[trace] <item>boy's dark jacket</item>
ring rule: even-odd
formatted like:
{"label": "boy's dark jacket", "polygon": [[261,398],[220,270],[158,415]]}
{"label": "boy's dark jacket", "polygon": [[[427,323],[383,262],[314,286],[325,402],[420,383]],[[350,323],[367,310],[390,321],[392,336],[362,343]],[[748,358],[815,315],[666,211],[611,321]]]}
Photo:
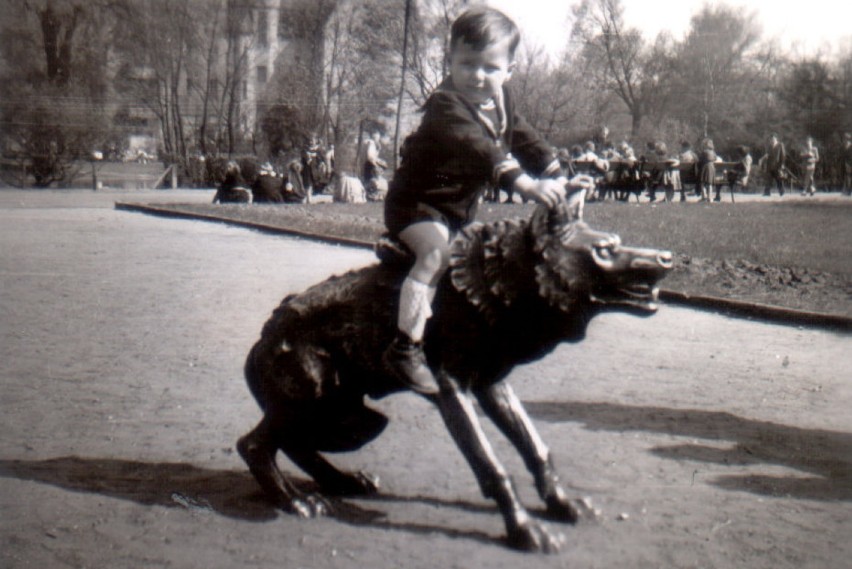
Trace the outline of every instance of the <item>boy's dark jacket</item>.
{"label": "boy's dark jacket", "polygon": [[385,206],[386,223],[392,232],[405,226],[420,204],[428,205],[446,218],[453,230],[474,220],[478,200],[488,185],[507,188],[524,172],[537,177],[558,175],[560,170],[552,149],[524,119],[516,114],[511,94],[507,88],[503,88],[506,127],[502,136],[496,137],[478,115],[477,107],[452,88],[449,78],[431,95],[424,106],[424,116],[418,129],[407,138],[403,146],[401,163],[391,183]]}

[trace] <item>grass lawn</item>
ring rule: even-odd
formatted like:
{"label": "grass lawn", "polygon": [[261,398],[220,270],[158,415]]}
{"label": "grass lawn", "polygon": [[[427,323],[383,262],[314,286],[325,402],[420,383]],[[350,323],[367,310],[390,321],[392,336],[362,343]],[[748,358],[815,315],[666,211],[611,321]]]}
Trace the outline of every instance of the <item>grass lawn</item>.
{"label": "grass lawn", "polygon": [[[592,227],[619,234],[624,244],[670,249],[676,254],[676,269],[663,283],[664,288],[681,292],[715,296],[848,316],[852,315],[852,201],[791,201],[785,202],[756,202],[709,204],[666,204],[588,203],[583,216]],[[170,209],[366,241],[373,241],[383,232],[382,203],[346,204],[324,203],[308,205],[237,205],[183,204],[162,206]],[[484,203],[477,218],[484,222],[510,217],[527,217],[532,210],[532,205]]]}

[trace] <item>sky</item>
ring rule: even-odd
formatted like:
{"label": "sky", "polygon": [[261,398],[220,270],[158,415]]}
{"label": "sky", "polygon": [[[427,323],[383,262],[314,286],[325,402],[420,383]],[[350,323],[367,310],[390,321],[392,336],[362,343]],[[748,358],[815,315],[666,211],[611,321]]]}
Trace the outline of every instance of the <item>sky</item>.
{"label": "sky", "polygon": [[[763,39],[778,38],[781,46],[794,54],[806,56],[813,55],[820,51],[836,51],[841,45],[852,46],[852,1],[844,0],[726,0],[727,5],[755,12],[757,22],[763,27]],[[543,45],[553,54],[560,52],[565,44],[565,37],[571,25],[571,7],[577,0],[489,0],[489,3],[499,8],[516,20],[524,35]],[[668,30],[676,40],[682,39],[689,26],[691,17],[703,7],[707,0],[622,0],[627,24],[640,29],[648,39],[653,39],[661,30]]]}

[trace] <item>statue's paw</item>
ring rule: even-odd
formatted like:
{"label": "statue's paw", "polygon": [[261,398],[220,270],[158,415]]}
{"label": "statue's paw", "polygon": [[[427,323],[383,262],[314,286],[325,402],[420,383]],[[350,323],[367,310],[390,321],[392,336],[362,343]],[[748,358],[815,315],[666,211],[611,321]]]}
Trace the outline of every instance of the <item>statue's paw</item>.
{"label": "statue's paw", "polygon": [[312,518],[326,516],[332,511],[331,505],[325,498],[318,494],[310,494],[299,497],[294,497],[289,501],[287,510],[291,513],[302,518]]}
{"label": "statue's paw", "polygon": [[379,477],[370,473],[362,471],[356,473],[343,475],[332,484],[327,483],[323,485],[323,491],[330,495],[339,496],[363,496],[377,494],[380,484]]}
{"label": "statue's paw", "polygon": [[545,525],[531,519],[525,523],[521,524],[508,534],[508,542],[511,547],[523,551],[550,554],[556,553],[560,551],[565,542],[565,538],[563,534],[549,530]]}
{"label": "statue's paw", "polygon": [[355,493],[362,495],[373,495],[379,492],[380,484],[380,480],[379,476],[365,471],[358,471],[354,476],[357,486],[358,491]]}
{"label": "statue's paw", "polygon": [[568,498],[560,492],[547,498],[546,502],[547,506],[547,519],[564,523],[569,523],[573,524],[590,521],[594,521],[600,517],[600,511],[594,508],[589,498],[573,499]]}

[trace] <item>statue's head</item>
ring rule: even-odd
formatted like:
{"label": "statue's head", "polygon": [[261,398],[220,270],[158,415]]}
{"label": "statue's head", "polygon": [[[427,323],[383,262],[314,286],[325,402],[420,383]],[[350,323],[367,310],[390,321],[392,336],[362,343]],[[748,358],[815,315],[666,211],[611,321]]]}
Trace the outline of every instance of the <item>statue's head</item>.
{"label": "statue's head", "polygon": [[540,260],[536,266],[536,276],[540,294],[552,304],[567,312],[578,302],[589,302],[603,309],[627,310],[638,314],[649,314],[657,311],[658,289],[657,284],[673,266],[672,253],[664,250],[622,246],[619,236],[590,228],[582,219],[585,190],[579,190],[569,194],[565,201],[553,208],[539,207],[532,216],[530,228],[534,239],[534,249]]}

